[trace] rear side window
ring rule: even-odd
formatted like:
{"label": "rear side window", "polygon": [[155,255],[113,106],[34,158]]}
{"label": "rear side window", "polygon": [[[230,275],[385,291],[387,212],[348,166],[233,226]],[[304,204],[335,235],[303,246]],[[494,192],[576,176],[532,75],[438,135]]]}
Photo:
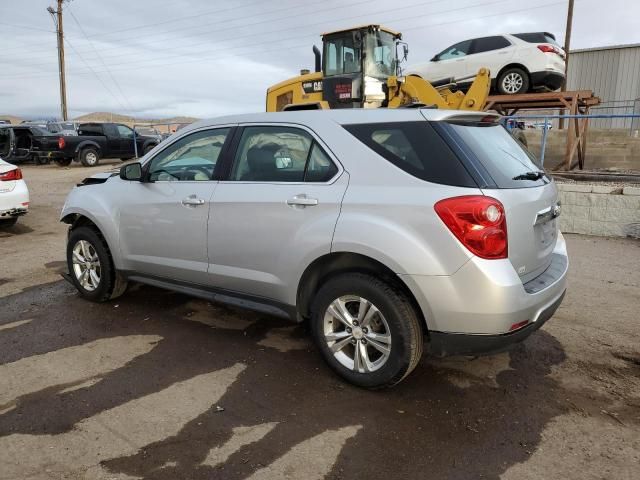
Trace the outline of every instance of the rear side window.
{"label": "rear side window", "polygon": [[476,187],[476,184],[458,158],[442,138],[427,121],[416,121],[414,122],[402,122],[346,125],[344,128],[375,152],[402,170],[420,179],[435,183],[455,186],[470,187]]}
{"label": "rear side window", "polygon": [[513,36],[522,40],[529,43],[547,43],[555,45],[560,47],[556,40],[550,35],[546,33],[542,32],[536,32],[534,33],[529,33],[513,34]]}
{"label": "rear side window", "polygon": [[501,49],[510,46],[510,42],[501,36],[492,36],[490,37],[478,38],[473,41],[472,54],[481,53]]}
{"label": "rear side window", "polygon": [[102,125],[96,124],[86,124],[84,125],[80,125],[78,132],[79,135],[101,135],[103,134],[103,130]]}

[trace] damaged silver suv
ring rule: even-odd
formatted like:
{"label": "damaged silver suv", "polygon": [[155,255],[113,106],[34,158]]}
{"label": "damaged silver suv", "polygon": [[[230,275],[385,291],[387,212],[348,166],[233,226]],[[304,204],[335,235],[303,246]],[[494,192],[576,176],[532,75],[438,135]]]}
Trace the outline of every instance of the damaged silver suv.
{"label": "damaged silver suv", "polygon": [[70,225],[67,250],[68,278],[84,298],[101,303],[124,293],[128,282],[139,282],[310,323],[319,350],[333,371],[356,385],[372,388],[395,385],[415,368],[425,348],[432,355],[474,354],[497,351],[526,338],[552,316],[564,298],[568,259],[564,240],[555,223],[560,211],[556,186],[536,162],[498,122],[499,117],[482,113],[417,109],[389,110],[383,109],[285,112],[227,117],[195,123],[151,151],[140,162],[124,165],[119,173],[95,175],[70,191],[60,219]]}

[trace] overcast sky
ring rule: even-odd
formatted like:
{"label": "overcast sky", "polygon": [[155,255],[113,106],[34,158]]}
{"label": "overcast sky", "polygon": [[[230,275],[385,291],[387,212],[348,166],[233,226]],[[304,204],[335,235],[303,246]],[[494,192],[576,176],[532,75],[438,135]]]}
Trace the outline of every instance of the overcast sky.
{"label": "overcast sky", "polygon": [[[178,115],[209,117],[230,113],[264,111],[266,87],[299,73],[300,68],[313,68],[312,44],[320,44],[320,33],[338,28],[367,23],[380,23],[402,32],[410,47],[409,64],[426,60],[445,47],[460,40],[497,33],[529,31],[551,31],[560,42],[564,41],[567,0],[410,0],[389,2],[380,0],[324,0],[320,2],[288,0],[73,0],[65,5],[65,28],[69,114],[73,117],[95,111],[108,111],[146,117],[166,117]],[[59,115],[56,41],[52,19],[46,9],[55,0],[0,0],[0,114],[14,114],[26,117]],[[575,0],[572,49],[640,42],[640,0]]]}

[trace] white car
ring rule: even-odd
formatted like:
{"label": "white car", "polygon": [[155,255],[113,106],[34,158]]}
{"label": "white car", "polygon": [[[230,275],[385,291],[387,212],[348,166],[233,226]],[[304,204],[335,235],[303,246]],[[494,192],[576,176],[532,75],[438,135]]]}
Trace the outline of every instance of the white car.
{"label": "white car", "polygon": [[501,94],[519,94],[537,90],[558,90],[564,81],[566,68],[564,51],[558,44],[553,34],[546,32],[527,33],[498,35],[467,40],[452,45],[433,57],[429,62],[407,67],[406,74],[419,76],[433,83],[448,83],[454,79],[463,89],[466,84],[470,84],[473,78],[480,68],[486,67],[491,71],[492,89]]}
{"label": "white car", "polygon": [[27,213],[29,206],[29,192],[22,175],[22,171],[16,166],[6,162],[0,159],[0,228],[14,225],[17,221],[18,217]]}

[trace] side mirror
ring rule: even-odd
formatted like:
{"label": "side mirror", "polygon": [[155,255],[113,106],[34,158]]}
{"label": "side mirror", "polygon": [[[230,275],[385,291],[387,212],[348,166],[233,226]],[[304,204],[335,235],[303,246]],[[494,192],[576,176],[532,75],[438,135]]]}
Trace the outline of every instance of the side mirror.
{"label": "side mirror", "polygon": [[121,167],[119,175],[121,179],[129,181],[142,181],[142,165],[138,162],[134,162]]}

